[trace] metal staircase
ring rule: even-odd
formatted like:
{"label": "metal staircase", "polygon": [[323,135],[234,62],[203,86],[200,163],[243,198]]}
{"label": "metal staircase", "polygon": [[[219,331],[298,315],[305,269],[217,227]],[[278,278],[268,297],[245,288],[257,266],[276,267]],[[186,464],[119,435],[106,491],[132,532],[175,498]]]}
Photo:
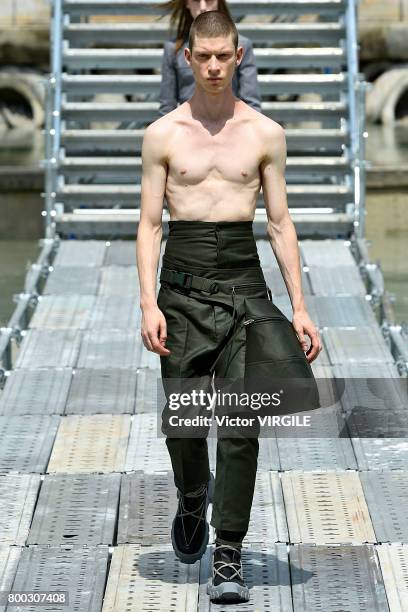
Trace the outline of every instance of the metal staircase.
{"label": "metal staircase", "polygon": [[[52,71],[49,82],[46,140],[46,206],[44,210],[46,237],[61,236],[94,237],[135,236],[139,217],[141,165],[141,145],[145,126],[158,118],[158,98],[163,41],[169,38],[168,22],[161,20],[157,0],[54,0],[52,22]],[[288,203],[299,237],[347,237],[354,233],[361,237],[364,233],[364,105],[365,85],[358,70],[356,31],[356,0],[230,0],[229,5],[239,31],[253,41],[262,97],[262,112],[282,124],[286,132],[288,151],[286,172]],[[254,228],[257,235],[264,235],[266,215],[261,191],[257,206]],[[120,96],[112,101],[97,99],[100,94]],[[139,129],[122,129],[130,123],[138,125]],[[277,22],[282,15],[287,16],[292,22]],[[313,94],[313,100],[302,98],[304,94]],[[163,220],[169,219],[166,207]]]}

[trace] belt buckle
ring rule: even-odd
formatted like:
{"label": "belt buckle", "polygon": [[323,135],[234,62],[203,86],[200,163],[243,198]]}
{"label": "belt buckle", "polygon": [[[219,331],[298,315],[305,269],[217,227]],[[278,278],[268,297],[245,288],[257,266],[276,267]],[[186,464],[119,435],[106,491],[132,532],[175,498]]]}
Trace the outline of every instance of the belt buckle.
{"label": "belt buckle", "polygon": [[192,282],[192,274],[184,272],[176,271],[173,272],[175,280],[183,287],[187,288],[187,289],[191,288]]}

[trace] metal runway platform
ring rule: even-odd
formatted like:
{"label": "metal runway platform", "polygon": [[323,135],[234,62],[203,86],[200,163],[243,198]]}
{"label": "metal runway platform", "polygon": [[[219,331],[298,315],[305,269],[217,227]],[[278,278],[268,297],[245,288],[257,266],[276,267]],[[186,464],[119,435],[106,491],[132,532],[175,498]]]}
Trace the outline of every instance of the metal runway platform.
{"label": "metal runway platform", "polygon": [[[158,355],[148,353],[141,343],[138,283],[134,241],[60,241],[42,292],[16,355],[15,367],[8,372],[0,400],[0,591],[68,591],[69,605],[0,606],[1,611],[69,610],[77,612],[222,611],[225,607],[211,604],[206,593],[214,531],[205,557],[190,567],[177,560],[170,544],[170,527],[176,508],[176,491],[164,438],[157,438],[156,381],[160,375]],[[400,406],[399,437],[366,437],[357,413],[349,420],[353,408],[365,402],[361,387],[347,391],[339,404],[329,411],[320,436],[260,438],[258,472],[250,526],[243,549],[244,574],[251,589],[251,602],[226,608],[247,611],[408,611],[408,471],[407,406]],[[300,241],[304,291],[311,316],[320,327],[325,349],[313,365],[316,376],[400,378],[393,356],[379,326],[349,242],[344,240]],[[276,304],[291,318],[290,303],[271,248],[267,240],[257,240],[258,252]],[[209,438],[210,467],[215,468],[216,439]],[[371,404],[372,427],[381,405]],[[340,426],[347,434],[337,435]]]}

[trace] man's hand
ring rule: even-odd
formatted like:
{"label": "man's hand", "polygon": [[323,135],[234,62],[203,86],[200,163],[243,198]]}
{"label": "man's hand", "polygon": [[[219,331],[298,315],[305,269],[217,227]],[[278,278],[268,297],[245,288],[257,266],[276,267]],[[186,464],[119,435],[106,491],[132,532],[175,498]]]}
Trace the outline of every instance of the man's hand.
{"label": "man's hand", "polygon": [[[292,324],[298,337],[300,343],[308,361],[311,362],[315,359],[323,348],[319,335],[319,332],[311,320],[306,310],[300,310],[293,314]],[[308,335],[311,340],[311,345],[307,351],[307,343],[305,339],[304,334]]]}
{"label": "man's hand", "polygon": [[164,346],[167,338],[167,326],[165,317],[161,310],[157,306],[151,306],[143,310],[141,329],[141,334],[144,346],[149,350],[163,356],[168,356],[172,352]]}

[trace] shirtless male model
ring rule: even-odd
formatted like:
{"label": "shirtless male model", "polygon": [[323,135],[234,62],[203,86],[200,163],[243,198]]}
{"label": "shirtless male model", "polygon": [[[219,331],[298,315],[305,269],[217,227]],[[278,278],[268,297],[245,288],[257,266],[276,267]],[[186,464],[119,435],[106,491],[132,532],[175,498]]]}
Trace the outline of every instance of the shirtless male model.
{"label": "shirtless male model", "polygon": [[[160,355],[162,379],[212,378],[213,366],[234,326],[231,311],[231,296],[250,292],[251,297],[267,297],[267,287],[260,264],[252,225],[261,184],[267,213],[267,235],[285,281],[293,309],[292,324],[308,362],[313,361],[322,348],[317,329],[307,313],[302,289],[297,235],[287,207],[285,175],[286,147],[284,128],[234,96],[231,85],[235,67],[241,62],[243,49],[237,47],[238,34],[234,23],[219,11],[209,11],[197,16],[190,29],[189,48],[185,48],[185,59],[193,71],[196,85],[193,96],[173,111],[149,125],[145,132],[142,150],[143,175],[140,220],[137,237],[137,257],[142,315],[141,333],[144,347]],[[193,563],[203,556],[208,542],[209,528],[206,518],[209,501],[213,502],[211,524],[217,531],[212,563],[212,583],[207,586],[212,601],[249,601],[249,590],[244,581],[241,559],[242,540],[247,533],[255,483],[259,445],[257,437],[236,436],[217,440],[216,479],[210,471],[206,437],[167,437],[166,444],[171,458],[178,498],[178,509],[173,521],[171,535],[175,553],[183,563]],[[156,282],[162,236],[162,216],[165,196],[170,213],[169,230],[160,277],[161,287],[156,300]],[[242,376],[242,360],[236,359],[237,369],[231,376]],[[309,349],[304,335],[311,339]]]}

